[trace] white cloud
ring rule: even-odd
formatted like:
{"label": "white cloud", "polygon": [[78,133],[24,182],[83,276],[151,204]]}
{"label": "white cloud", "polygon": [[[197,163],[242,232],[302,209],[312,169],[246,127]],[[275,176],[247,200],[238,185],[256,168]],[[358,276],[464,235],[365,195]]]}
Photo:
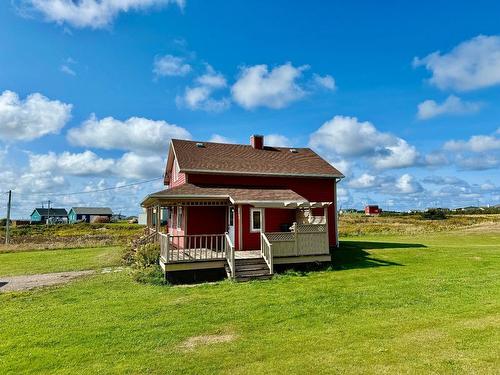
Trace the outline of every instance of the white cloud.
{"label": "white cloud", "polygon": [[224,76],[220,72],[216,72],[210,65],[206,65],[206,73],[197,78],[196,81],[199,85],[216,89],[219,88],[224,88],[227,86],[227,82]]}
{"label": "white cloud", "polygon": [[335,158],[337,159],[329,160],[327,161],[332,165],[345,176],[349,176],[352,172],[353,164],[352,162],[345,159]]}
{"label": "white cloud", "polygon": [[269,134],[264,137],[264,142],[266,146],[277,147],[291,147],[292,143],[290,139],[283,135],[277,134]]}
{"label": "white cloud", "polygon": [[226,80],[222,74],[217,72],[209,65],[207,65],[206,73],[196,79],[197,86],[193,87],[186,87],[185,91],[183,96],[177,96],[176,101],[178,107],[182,107],[184,106],[192,110],[203,110],[209,112],[220,112],[226,109],[230,106],[230,100],[227,98],[216,99],[212,98],[213,92],[219,89],[225,88],[227,84]]}
{"label": "white cloud", "polygon": [[78,176],[107,175],[111,173],[115,163],[113,159],[102,159],[94,153],[88,150],[82,153],[74,153],[64,152],[58,156],[54,152],[50,152],[47,154],[30,154],[29,159],[30,169],[33,171],[56,171],[63,174]]}
{"label": "white cloud", "polygon": [[307,66],[293,67],[290,62],[276,67],[269,71],[268,66],[263,64],[249,67],[245,67],[241,70],[239,78],[231,88],[233,100],[246,109],[251,109],[262,106],[277,109],[285,107],[289,104],[303,97],[306,93],[296,81],[301,77],[303,71],[308,68]]}
{"label": "white cloud", "polygon": [[361,189],[370,188],[375,186],[377,181],[377,180],[376,176],[368,174],[369,173],[363,173],[362,175],[356,178],[350,180],[348,184],[350,188]]}
{"label": "white cloud", "polygon": [[450,95],[443,103],[439,104],[433,100],[427,100],[419,104],[418,105],[418,109],[417,118],[424,120],[429,119],[434,117],[446,114],[453,114],[457,115],[477,112],[481,107],[480,103],[463,101],[460,98],[453,95]]}
{"label": "white cloud", "polygon": [[448,185],[461,186],[468,187],[469,183],[464,180],[461,179],[453,176],[427,176],[429,177],[425,177],[422,181],[426,183],[437,185]]}
{"label": "white cloud", "polygon": [[68,24],[74,27],[83,28],[88,27],[96,29],[106,27],[112,23],[119,13],[140,10],[172,4],[177,4],[182,10],[185,5],[185,0],[23,0],[22,12],[32,12],[39,13],[44,16],[47,21],[62,24]]}
{"label": "white cloud", "polygon": [[232,139],[218,134],[213,134],[210,139],[209,142],[220,143],[234,143],[236,142]]}
{"label": "white cloud", "polygon": [[191,134],[185,129],[176,125],[170,124],[164,121],[156,121],[144,118],[136,117],[132,117],[124,121],[117,120],[112,117],[107,117],[100,120],[93,115],[79,127],[71,129],[68,133],[68,139],[73,145],[105,149],[115,149],[148,152],[166,153],[171,138],[187,139],[191,139]]}
{"label": "white cloud", "polygon": [[158,155],[142,155],[131,152],[124,154],[121,158],[116,161],[116,170],[113,172],[118,176],[133,179],[153,178],[163,176],[166,160]]}
{"label": "white cloud", "polygon": [[403,174],[396,182],[395,186],[399,193],[410,194],[417,193],[423,191],[423,189],[419,182],[414,179],[414,177],[409,174]]}
{"label": "white cloud", "polygon": [[121,177],[131,179],[152,178],[162,176],[166,160],[158,155],[143,155],[132,152],[125,153],[118,159],[105,159],[100,157],[92,151],[87,150],[81,153],[76,153],[64,152],[60,154],[52,152],[45,154],[30,154],[29,159],[30,171],[57,173],[70,176],[88,176]]}
{"label": "white cloud", "polygon": [[419,156],[419,154],[414,146],[408,144],[405,140],[398,138],[395,144],[386,145],[377,153],[379,154],[369,159],[377,169],[385,169],[402,168],[412,166],[416,164]]}
{"label": "white cloud", "polygon": [[480,35],[476,37],[461,43],[452,49],[449,53],[442,54],[439,50],[421,59],[415,58],[413,63],[415,67],[424,66],[432,72],[431,83],[441,89],[452,89],[462,91],[472,90],[495,85],[500,84],[500,37]]}
{"label": "white cloud", "polygon": [[458,152],[473,152],[477,153],[495,150],[500,150],[500,138],[493,135],[492,136],[484,135],[474,135],[468,141],[458,140],[450,140],[444,144],[444,149],[449,151]]}
{"label": "white cloud", "polygon": [[379,132],[371,122],[359,122],[356,117],[336,116],[334,118],[326,122],[316,131],[310,137],[309,145],[327,153],[333,153],[342,156],[358,156],[365,157],[377,168],[383,169],[407,167],[416,164],[419,155],[414,146],[410,145],[404,140],[389,133]]}
{"label": "white cloud", "polygon": [[484,170],[496,168],[500,167],[500,155],[491,155],[485,154],[487,155],[475,156],[463,156],[461,155],[457,157],[456,162],[459,167],[463,169],[470,170]]}
{"label": "white cloud", "polygon": [[7,141],[16,141],[14,140],[29,141],[41,137],[45,135],[58,133],[70,119],[72,106],[56,100],[51,100],[44,96],[38,93],[30,94],[24,101],[20,99],[18,95],[11,91],[4,91],[0,96],[0,139]]}
{"label": "white cloud", "polygon": [[157,76],[184,76],[191,71],[191,67],[189,64],[185,63],[183,58],[170,55],[166,55],[164,56],[155,58],[153,66],[153,73]]}
{"label": "white cloud", "polygon": [[60,66],[60,71],[63,73],[68,74],[66,75],[76,76],[76,72],[66,64],[64,64]]}
{"label": "white cloud", "polygon": [[334,78],[330,75],[321,76],[317,74],[313,74],[313,81],[319,86],[330,90],[334,90],[336,88],[336,84]]}

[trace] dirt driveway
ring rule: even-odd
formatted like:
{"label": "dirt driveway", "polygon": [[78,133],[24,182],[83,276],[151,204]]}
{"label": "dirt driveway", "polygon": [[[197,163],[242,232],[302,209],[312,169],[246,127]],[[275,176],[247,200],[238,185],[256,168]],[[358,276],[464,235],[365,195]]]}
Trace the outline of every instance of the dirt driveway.
{"label": "dirt driveway", "polygon": [[0,292],[22,291],[32,289],[38,287],[48,286],[66,283],[75,278],[91,274],[96,271],[91,270],[85,271],[77,271],[30,275],[14,276],[0,276]]}

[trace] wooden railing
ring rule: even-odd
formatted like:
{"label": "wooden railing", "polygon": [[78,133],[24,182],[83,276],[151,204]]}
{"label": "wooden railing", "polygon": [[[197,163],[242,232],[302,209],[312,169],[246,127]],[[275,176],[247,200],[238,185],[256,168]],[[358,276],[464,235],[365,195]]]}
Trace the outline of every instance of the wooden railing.
{"label": "wooden railing", "polygon": [[276,257],[301,256],[316,255],[324,255],[329,254],[329,246],[327,226],[326,224],[300,224],[294,223],[292,227],[293,232],[273,232],[265,233],[267,239],[273,247],[273,256]]}
{"label": "wooden railing", "polygon": [[202,261],[220,260],[225,258],[226,242],[225,234],[180,235],[175,235],[159,233],[160,241],[160,255],[166,263]]}
{"label": "wooden railing", "polygon": [[231,240],[228,233],[226,233],[225,236],[226,245],[225,252],[226,259],[230,270],[231,278],[235,278],[235,250]]}
{"label": "wooden railing", "polygon": [[273,274],[273,257],[272,244],[269,240],[264,232],[261,232],[261,254],[268,266],[270,271],[270,274]]}

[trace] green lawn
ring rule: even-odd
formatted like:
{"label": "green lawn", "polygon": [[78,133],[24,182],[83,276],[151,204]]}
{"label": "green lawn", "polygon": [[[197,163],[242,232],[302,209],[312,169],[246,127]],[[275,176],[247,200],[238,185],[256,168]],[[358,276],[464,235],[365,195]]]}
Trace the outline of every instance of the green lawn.
{"label": "green lawn", "polygon": [[113,247],[83,248],[33,251],[28,251],[4,253],[0,253],[0,276],[7,276],[56,272],[84,270],[120,265],[120,259],[122,252],[122,247]]}
{"label": "green lawn", "polygon": [[[94,275],[62,286],[29,292],[0,295],[0,374],[34,373],[67,374],[79,373],[184,374],[348,373],[394,374],[398,373],[493,374],[500,368],[500,234],[457,234],[441,233],[427,236],[380,236],[344,238],[342,250],[335,252],[334,269],[308,273],[283,275],[270,281],[238,284],[223,282],[186,288],[135,284],[126,272]],[[188,350],[181,344],[195,335],[234,335],[234,341],[198,346]]]}

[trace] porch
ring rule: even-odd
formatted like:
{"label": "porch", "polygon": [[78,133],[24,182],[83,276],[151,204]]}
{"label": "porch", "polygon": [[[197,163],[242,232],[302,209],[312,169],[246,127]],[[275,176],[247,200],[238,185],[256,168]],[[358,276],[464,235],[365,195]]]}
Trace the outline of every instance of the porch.
{"label": "porch", "polygon": [[235,279],[267,277],[274,274],[274,264],[321,262],[330,261],[328,219],[328,209],[332,202],[310,202],[292,191],[275,189],[197,188],[196,193],[186,194],[184,186],[183,195],[175,195],[169,189],[146,200],[147,223],[153,239],[159,242],[161,251],[160,264],[165,273],[179,271],[210,269],[226,269],[228,277]]}
{"label": "porch", "polygon": [[262,274],[274,275],[274,264],[306,263],[330,261],[328,242],[328,233],[324,224],[306,224],[302,225],[294,223],[292,232],[281,232],[261,233],[261,250],[236,250],[227,233],[223,234],[192,235],[176,236],[166,233],[154,232],[160,244],[160,265],[165,272],[205,269],[226,268],[228,277],[234,279],[239,277],[238,267],[244,265],[246,260],[253,259],[261,259],[265,265],[265,270],[261,267]]}

